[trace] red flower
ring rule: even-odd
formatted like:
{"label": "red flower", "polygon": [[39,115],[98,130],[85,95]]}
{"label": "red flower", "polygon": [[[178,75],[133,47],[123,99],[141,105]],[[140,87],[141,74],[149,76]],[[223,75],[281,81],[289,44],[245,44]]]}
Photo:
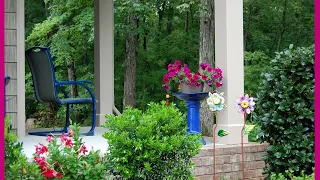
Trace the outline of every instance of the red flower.
{"label": "red flower", "polygon": [[38,145],[34,146],[36,147],[36,154],[40,155],[45,153],[49,151],[48,150],[47,146],[43,145],[44,144],[39,143],[39,147]]}
{"label": "red flower", "polygon": [[34,157],[34,160],[37,162],[40,169],[43,170],[47,167],[47,163],[45,158],[43,157],[38,158],[40,157]]}
{"label": "red flower", "polygon": [[42,172],[42,173],[45,177],[46,178],[54,178],[56,174],[55,171],[49,168],[46,168],[45,171]]}
{"label": "red flower", "polygon": [[66,146],[71,147],[73,146],[73,143],[71,139],[67,139],[65,143]]}
{"label": "red flower", "polygon": [[59,180],[60,179],[62,178],[62,174],[61,173],[57,173],[56,176]]}

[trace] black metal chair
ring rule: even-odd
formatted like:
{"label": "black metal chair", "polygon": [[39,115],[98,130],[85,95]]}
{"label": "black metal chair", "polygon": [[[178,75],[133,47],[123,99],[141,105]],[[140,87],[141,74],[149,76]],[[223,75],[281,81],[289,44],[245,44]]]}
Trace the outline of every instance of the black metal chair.
{"label": "black metal chair", "polygon": [[[92,116],[91,129],[84,135],[90,136],[94,136],[94,131],[96,124],[96,100],[93,91],[85,84],[94,84],[90,81],[85,80],[73,81],[57,81],[55,75],[54,67],[50,53],[49,48],[45,47],[36,46],[31,48],[26,51],[26,58],[29,65],[32,76],[34,90],[37,101],[41,103],[58,103],[67,106],[66,113],[66,123],[64,127],[60,130],[57,131],[33,132],[28,133],[31,135],[46,136],[52,133],[57,133],[68,132],[68,128],[70,124],[70,104],[92,104]],[[69,98],[68,94],[62,86],[66,85],[79,85],[86,89],[89,93],[92,98]],[[58,89],[61,90],[64,95],[64,98],[58,98]]]}

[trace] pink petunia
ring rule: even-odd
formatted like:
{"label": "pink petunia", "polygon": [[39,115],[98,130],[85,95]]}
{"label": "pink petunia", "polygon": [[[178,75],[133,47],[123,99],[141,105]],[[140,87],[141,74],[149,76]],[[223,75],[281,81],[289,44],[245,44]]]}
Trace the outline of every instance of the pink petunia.
{"label": "pink petunia", "polygon": [[46,139],[47,142],[50,142],[51,141],[53,137],[51,136],[47,136]]}

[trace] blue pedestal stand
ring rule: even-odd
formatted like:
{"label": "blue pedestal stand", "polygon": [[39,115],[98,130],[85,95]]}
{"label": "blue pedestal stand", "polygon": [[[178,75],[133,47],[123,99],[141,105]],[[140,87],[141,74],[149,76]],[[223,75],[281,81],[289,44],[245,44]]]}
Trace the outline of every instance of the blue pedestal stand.
{"label": "blue pedestal stand", "polygon": [[[7,102],[6,98],[6,94],[5,89],[4,90],[4,113],[6,117],[6,100]],[[6,84],[7,86],[11,78],[9,76],[5,76],[4,81],[5,79],[5,87],[4,88],[6,87]]]}
{"label": "blue pedestal stand", "polygon": [[[173,96],[176,96],[178,99],[186,101],[187,105],[187,113],[188,111],[187,120],[187,124],[188,126],[187,131],[191,134],[201,134],[200,117],[200,101],[207,97],[208,96],[208,92],[190,93],[182,93],[178,92],[180,93],[174,93]],[[203,145],[206,145],[206,143],[204,139],[202,137],[202,141]]]}

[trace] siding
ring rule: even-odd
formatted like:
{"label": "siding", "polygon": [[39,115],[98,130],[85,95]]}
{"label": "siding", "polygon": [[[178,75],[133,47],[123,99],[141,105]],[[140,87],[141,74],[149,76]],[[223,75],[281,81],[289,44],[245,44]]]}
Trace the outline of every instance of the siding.
{"label": "siding", "polygon": [[12,126],[14,130],[17,130],[18,118],[17,97],[18,99],[17,84],[17,0],[5,0],[5,75],[11,77],[10,83],[6,88],[6,98],[11,100],[6,102],[6,111],[8,115],[12,117]]}

